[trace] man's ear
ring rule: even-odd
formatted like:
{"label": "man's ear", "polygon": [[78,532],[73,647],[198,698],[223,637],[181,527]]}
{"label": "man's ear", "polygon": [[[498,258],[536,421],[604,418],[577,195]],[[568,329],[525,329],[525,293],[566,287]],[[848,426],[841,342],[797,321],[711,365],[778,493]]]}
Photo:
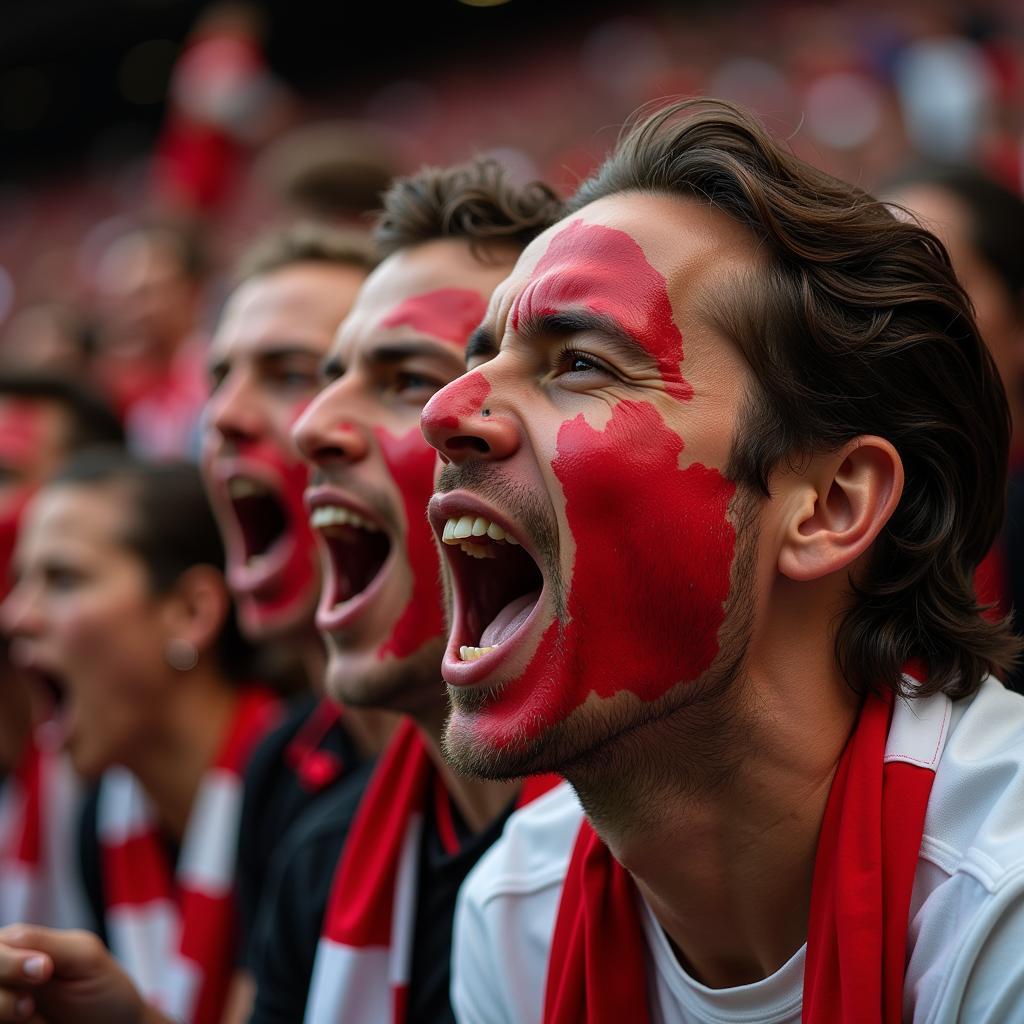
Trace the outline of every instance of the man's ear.
{"label": "man's ear", "polygon": [[210,649],[215,643],[230,612],[230,599],[223,576],[219,570],[207,565],[195,565],[182,573],[167,598],[166,611],[166,626],[169,639],[178,638],[188,641],[200,652]]}
{"label": "man's ear", "polygon": [[852,440],[836,452],[817,456],[788,484],[793,490],[792,512],[785,523],[783,542],[779,552],[778,568],[783,575],[795,581],[809,581],[829,575],[849,566],[868,549],[890,518],[902,495],[904,480],[902,461],[891,443],[877,436],[865,435]]}

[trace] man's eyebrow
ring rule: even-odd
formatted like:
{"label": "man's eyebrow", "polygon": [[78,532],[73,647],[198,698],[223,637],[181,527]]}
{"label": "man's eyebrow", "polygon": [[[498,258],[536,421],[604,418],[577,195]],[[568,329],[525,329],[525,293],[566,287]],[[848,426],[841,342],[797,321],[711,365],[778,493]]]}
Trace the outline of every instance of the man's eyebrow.
{"label": "man's eyebrow", "polygon": [[518,333],[525,341],[533,341],[544,335],[562,336],[576,333],[591,332],[600,333],[627,357],[650,356],[645,346],[625,327],[611,316],[583,308],[571,308],[563,310],[547,312],[536,315],[524,315],[519,318]]}
{"label": "man's eyebrow", "polygon": [[366,361],[374,365],[384,365],[396,363],[410,358],[425,357],[431,358],[440,357],[457,362],[459,357],[449,347],[438,342],[424,341],[409,341],[392,343],[372,349],[365,354]]}
{"label": "man's eyebrow", "polygon": [[472,332],[466,345],[464,355],[467,363],[472,359],[482,357],[491,358],[497,354],[498,348],[493,331],[485,326],[479,326]]}

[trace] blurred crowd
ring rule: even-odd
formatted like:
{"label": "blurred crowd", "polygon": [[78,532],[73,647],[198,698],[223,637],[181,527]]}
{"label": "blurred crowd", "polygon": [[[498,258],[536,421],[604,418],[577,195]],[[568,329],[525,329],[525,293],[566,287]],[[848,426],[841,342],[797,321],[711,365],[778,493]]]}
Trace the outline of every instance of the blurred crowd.
{"label": "blurred crowd", "polygon": [[[372,519],[313,500],[312,528],[306,486],[329,479],[331,460],[355,441],[310,414],[292,430],[332,372],[321,365],[373,267],[404,247],[379,233],[380,197],[399,176],[483,154],[537,207],[525,239],[555,218],[558,199],[598,165],[631,113],[667,95],[712,95],[748,106],[798,155],[897,204],[944,240],[1006,387],[1014,423],[1008,522],[1024,521],[1024,9],[1012,0],[971,7],[920,0],[897,4],[746,4],[633,12],[587,27],[577,40],[539,46],[510,67],[471,60],[415,78],[369,83],[360,93],[299,99],[268,65],[259,11],[238,2],[210,6],[174,61],[159,142],[145,160],[84,167],[76,177],[8,188],[0,221],[0,559],[3,643],[0,653],[0,926],[19,921],[96,929],[145,993],[166,1008],[181,996],[165,968],[136,955],[162,927],[160,913],[110,915],[111,904],[148,908],[155,892],[172,901],[167,865],[187,861],[208,884],[190,906],[189,878],[177,881],[194,948],[186,952],[207,971],[176,1010],[189,1020],[245,1019],[259,959],[287,955],[249,945],[273,850],[287,825],[341,777],[366,768],[395,728],[388,710],[345,710],[323,697],[325,624],[347,595],[328,592],[313,533],[359,531],[363,551],[346,570],[353,591],[375,575],[390,550]],[[977,596],[996,618],[1024,609],[1024,552],[1019,529],[1006,531],[978,571]],[[234,835],[218,835],[217,819],[242,823],[237,879],[246,944],[236,955],[219,901],[234,883]],[[416,428],[417,415],[389,421],[380,438]],[[454,288],[460,278],[454,266],[431,287]],[[236,964],[249,979],[228,991]],[[552,193],[531,193],[535,179],[549,183]],[[389,466],[406,457],[395,441]]]}

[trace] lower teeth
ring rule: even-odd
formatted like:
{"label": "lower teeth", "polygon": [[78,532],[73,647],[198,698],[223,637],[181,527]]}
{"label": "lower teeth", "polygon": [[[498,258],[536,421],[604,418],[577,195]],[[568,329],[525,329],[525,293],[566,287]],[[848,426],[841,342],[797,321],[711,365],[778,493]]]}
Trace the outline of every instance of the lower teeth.
{"label": "lower teeth", "polygon": [[465,646],[460,646],[460,657],[463,662],[475,661],[487,653],[495,649],[494,646],[483,647]]}

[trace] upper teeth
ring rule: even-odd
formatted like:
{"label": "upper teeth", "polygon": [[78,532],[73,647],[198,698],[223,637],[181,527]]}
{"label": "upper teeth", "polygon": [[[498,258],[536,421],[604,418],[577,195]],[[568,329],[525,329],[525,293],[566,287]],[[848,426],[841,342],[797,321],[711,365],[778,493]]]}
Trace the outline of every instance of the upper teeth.
{"label": "upper teeth", "polygon": [[310,517],[311,525],[315,528],[322,528],[332,526],[351,526],[374,532],[379,532],[379,527],[356,513],[342,506],[328,505],[318,507],[313,510]]}
{"label": "upper teeth", "polygon": [[229,495],[233,498],[243,498],[258,494],[266,493],[269,489],[265,486],[251,479],[243,477],[234,477],[228,483],[228,489]]}
{"label": "upper teeth", "polygon": [[468,546],[462,543],[469,538],[479,538],[485,535],[494,541],[516,545],[520,543],[500,525],[480,516],[466,515],[459,517],[449,518],[445,524],[442,537],[443,543],[451,545],[461,545],[464,549]]}

